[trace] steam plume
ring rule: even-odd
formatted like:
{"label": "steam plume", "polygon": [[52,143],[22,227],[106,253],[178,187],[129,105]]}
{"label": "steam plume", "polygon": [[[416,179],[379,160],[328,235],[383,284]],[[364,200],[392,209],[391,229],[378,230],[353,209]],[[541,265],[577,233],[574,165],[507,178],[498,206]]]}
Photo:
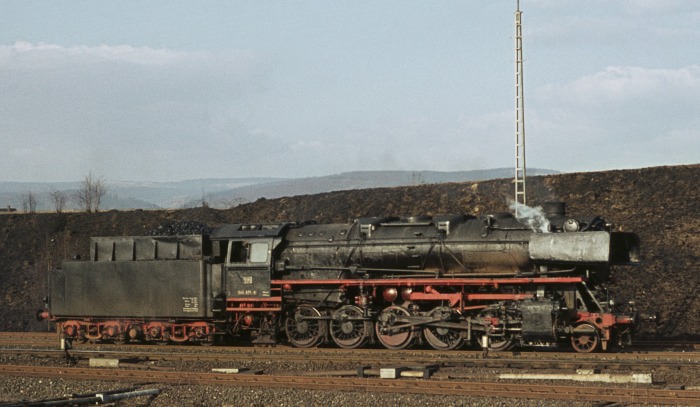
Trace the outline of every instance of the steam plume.
{"label": "steam plume", "polygon": [[550,222],[545,215],[543,208],[539,206],[533,208],[511,200],[509,200],[509,208],[518,214],[517,215],[516,219],[528,225],[534,232],[549,233]]}

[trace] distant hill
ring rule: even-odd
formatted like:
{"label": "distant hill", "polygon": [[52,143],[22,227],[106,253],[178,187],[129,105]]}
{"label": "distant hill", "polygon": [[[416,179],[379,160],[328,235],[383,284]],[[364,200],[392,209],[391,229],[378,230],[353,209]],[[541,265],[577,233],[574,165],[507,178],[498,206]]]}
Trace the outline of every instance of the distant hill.
{"label": "distant hill", "polygon": [[[227,191],[222,191],[211,196],[211,203],[213,207],[223,208],[236,205],[217,205],[225,202],[242,203],[255,201],[260,198],[272,199],[288,196],[306,195],[337,191],[402,186],[409,186],[455,182],[479,181],[514,177],[514,172],[513,168],[500,168],[496,169],[452,172],[422,171],[357,171],[318,177],[282,180],[243,186]],[[534,168],[528,170],[528,176],[559,174],[560,171]]]}
{"label": "distant hill", "polygon": [[[197,179],[172,182],[152,182],[106,181],[107,193],[101,204],[101,210],[120,209],[154,209],[163,208],[172,209],[196,207],[205,205],[215,208],[227,208],[262,198],[271,199],[287,196],[305,195],[336,191],[374,188],[488,180],[512,177],[514,169],[510,168],[453,172],[419,171],[357,171],[318,177],[292,179],[278,178],[239,178]],[[37,200],[37,211],[50,211],[54,209],[49,194],[53,191],[60,191],[70,196],[80,187],[81,182],[43,183],[0,182],[0,210],[12,207],[22,211],[28,194],[32,193]],[[528,176],[556,174],[560,171],[533,168],[528,170]],[[69,202],[68,209],[78,209],[75,204]]]}
{"label": "distant hill", "polygon": [[[229,179],[200,179],[171,182],[156,182],[106,181],[107,193],[101,204],[101,210],[120,209],[140,209],[181,208],[194,201],[200,204],[210,194],[252,184],[261,184],[266,182],[279,181],[279,178],[231,178]],[[49,194],[53,191],[60,191],[71,197],[80,187],[81,182],[41,183],[0,182],[0,210],[10,207],[22,210],[24,202],[28,193],[32,193],[37,198],[37,211],[52,211],[54,208]],[[68,209],[77,209],[76,204],[69,202]]]}

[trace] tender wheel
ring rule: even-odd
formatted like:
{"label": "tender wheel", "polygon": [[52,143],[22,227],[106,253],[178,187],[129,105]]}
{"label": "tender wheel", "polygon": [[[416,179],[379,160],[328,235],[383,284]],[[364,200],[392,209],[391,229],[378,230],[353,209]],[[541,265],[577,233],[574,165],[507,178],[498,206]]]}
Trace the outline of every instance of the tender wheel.
{"label": "tender wheel", "polygon": [[164,338],[165,330],[165,326],[160,323],[150,323],[144,330],[144,339],[146,343],[164,344],[168,342]]}
{"label": "tender wheel", "polygon": [[314,307],[302,305],[296,309],[294,315],[287,318],[285,322],[285,331],[290,342],[294,347],[307,348],[314,347],[321,343],[327,332],[327,326],[326,321],[318,319],[307,319],[304,317],[321,317],[321,313]]}
{"label": "tender wheel", "polygon": [[79,338],[80,327],[79,324],[69,322],[62,325],[62,336],[65,338],[73,340]]}
{"label": "tender wheel", "polygon": [[415,328],[412,326],[398,328],[407,322],[400,320],[411,315],[409,311],[402,307],[396,306],[389,306],[382,311],[379,315],[375,327],[377,338],[383,346],[389,349],[403,349],[412,345],[415,340]]}
{"label": "tender wheel", "polygon": [[88,341],[89,343],[93,344],[98,343],[102,341],[102,337],[99,332],[99,330],[97,326],[93,324],[89,325],[87,325],[85,333],[85,337]]}
{"label": "tender wheel", "polygon": [[140,327],[136,326],[132,326],[128,331],[127,333],[127,337],[126,338],[128,342],[141,342],[144,338],[143,332],[142,332]]}
{"label": "tender wheel", "polygon": [[330,333],[333,340],[337,345],[343,348],[357,348],[368,342],[372,327],[372,323],[364,318],[363,311],[357,306],[347,305],[340,308],[333,313],[330,323]]}
{"label": "tender wheel", "polygon": [[88,340],[85,335],[85,330],[83,329],[79,329],[78,331],[77,342],[80,343],[86,343]]}
{"label": "tender wheel", "polygon": [[589,353],[595,351],[600,342],[599,333],[595,326],[585,323],[575,327],[574,331],[571,337],[571,343],[574,350],[580,353]]}
{"label": "tender wheel", "polygon": [[125,333],[120,333],[114,337],[113,342],[116,345],[123,345],[127,343],[129,338],[127,336]]}
{"label": "tender wheel", "polygon": [[[438,350],[451,350],[460,347],[463,343],[462,333],[460,330],[452,329],[445,327],[433,327],[429,326],[423,329],[423,335],[430,346]],[[429,317],[438,318],[440,322],[450,322],[453,316],[453,313],[451,309],[443,307],[437,307],[430,312]]]}
{"label": "tender wheel", "polygon": [[212,346],[218,343],[219,341],[219,335],[210,334],[208,335],[207,335],[206,339],[202,341],[199,343],[203,346]]}

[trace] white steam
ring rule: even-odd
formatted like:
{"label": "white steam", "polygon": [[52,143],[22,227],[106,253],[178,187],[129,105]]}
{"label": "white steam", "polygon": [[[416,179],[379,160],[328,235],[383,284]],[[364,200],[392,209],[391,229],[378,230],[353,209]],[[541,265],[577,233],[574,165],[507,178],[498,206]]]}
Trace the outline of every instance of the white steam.
{"label": "white steam", "polygon": [[538,206],[533,208],[515,201],[509,200],[509,208],[517,214],[516,219],[528,225],[533,231],[537,232],[546,233],[550,232],[550,222],[541,206]]}

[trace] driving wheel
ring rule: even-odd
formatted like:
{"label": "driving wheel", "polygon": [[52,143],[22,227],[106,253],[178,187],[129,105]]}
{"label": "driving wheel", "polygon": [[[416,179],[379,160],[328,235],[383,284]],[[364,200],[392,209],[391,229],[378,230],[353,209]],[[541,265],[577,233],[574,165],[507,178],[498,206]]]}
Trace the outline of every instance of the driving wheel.
{"label": "driving wheel", "polygon": [[406,318],[411,316],[410,312],[404,308],[399,306],[389,306],[382,311],[379,315],[375,327],[375,332],[380,343],[385,347],[389,349],[404,349],[412,345],[415,339],[415,327],[408,324]]}
{"label": "driving wheel", "polygon": [[305,348],[315,347],[323,341],[327,331],[327,326],[326,321],[320,319],[321,314],[316,308],[305,305],[301,305],[295,310],[294,315],[288,317],[285,322],[285,331],[290,342],[294,347]]}
{"label": "driving wheel", "polygon": [[[451,350],[460,347],[463,343],[462,331],[448,327],[434,326],[428,326],[423,329],[423,335],[430,346],[438,350]],[[429,316],[437,320],[437,322],[450,322],[453,316],[453,312],[450,308],[442,307],[437,307],[430,312]]]}
{"label": "driving wheel", "polygon": [[364,317],[364,313],[359,307],[351,305],[345,305],[334,312],[330,321],[330,333],[333,340],[337,345],[343,348],[357,348],[365,344],[369,339],[372,328],[372,323]]}

